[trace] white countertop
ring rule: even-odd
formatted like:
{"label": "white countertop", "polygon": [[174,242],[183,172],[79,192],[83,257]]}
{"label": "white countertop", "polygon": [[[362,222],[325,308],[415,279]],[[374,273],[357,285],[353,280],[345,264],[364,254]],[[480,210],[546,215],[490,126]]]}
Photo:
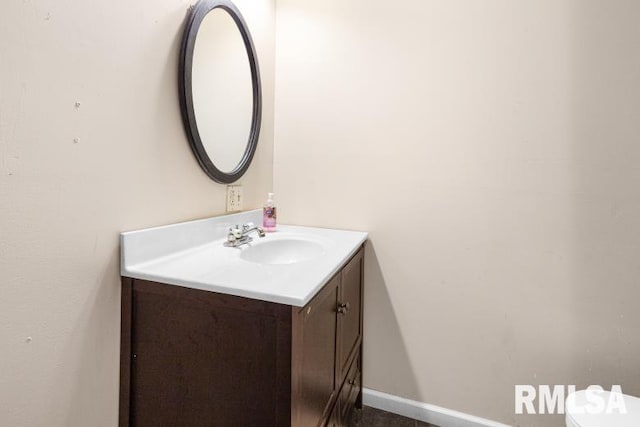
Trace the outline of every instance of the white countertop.
{"label": "white countertop", "polygon": [[[255,242],[238,248],[224,247],[223,243],[231,226],[251,222],[259,226],[262,221],[262,209],[241,213],[129,232],[121,233],[121,276],[158,282],[190,288],[210,291],[302,307],[313,297],[359,248],[369,235],[365,232],[282,225],[278,225],[277,231],[268,234],[261,240],[253,233]],[[300,239],[317,242],[324,248],[321,254],[309,260],[287,264],[264,264],[246,261],[241,256],[242,252],[255,245],[270,241]]]}

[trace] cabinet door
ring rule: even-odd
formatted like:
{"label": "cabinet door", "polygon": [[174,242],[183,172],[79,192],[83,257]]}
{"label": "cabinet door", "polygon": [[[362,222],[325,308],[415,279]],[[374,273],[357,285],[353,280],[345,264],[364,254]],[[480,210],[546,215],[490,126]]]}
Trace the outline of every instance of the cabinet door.
{"label": "cabinet door", "polygon": [[129,293],[131,300],[131,352],[125,360],[130,366],[130,399],[126,409],[130,408],[129,413],[121,421],[121,426],[141,427],[178,426],[182,427],[237,426],[290,426],[290,398],[291,312],[288,306],[209,292],[135,280]]}
{"label": "cabinet door", "polygon": [[335,376],[336,334],[337,323],[336,314],[336,308],[340,279],[340,275],[336,275],[312,301],[296,313],[294,317],[294,356],[293,397],[292,401],[293,409],[292,417],[294,426],[314,427],[322,423],[327,416],[336,391]]}
{"label": "cabinet door", "polygon": [[343,382],[347,373],[347,369],[358,349],[361,341],[362,327],[362,286],[363,264],[363,250],[361,249],[349,262],[344,268],[341,273],[341,282],[339,299],[337,308],[338,314],[338,323],[339,355],[338,359],[339,375],[337,379],[339,385]]}

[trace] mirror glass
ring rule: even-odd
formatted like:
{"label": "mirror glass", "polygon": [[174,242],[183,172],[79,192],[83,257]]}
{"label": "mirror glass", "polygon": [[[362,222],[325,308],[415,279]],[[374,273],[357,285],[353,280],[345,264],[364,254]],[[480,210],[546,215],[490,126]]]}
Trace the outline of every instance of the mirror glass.
{"label": "mirror glass", "polygon": [[181,110],[188,140],[198,162],[207,175],[217,182],[230,183],[239,179],[247,170],[254,155],[259,135],[261,118],[261,85],[255,48],[246,24],[237,8],[230,0],[199,0],[190,10],[187,20],[180,54],[179,83]]}
{"label": "mirror glass", "polygon": [[253,99],[251,72],[249,61],[242,36],[230,14],[221,8],[217,8],[210,11],[203,20],[197,33],[193,55],[192,76],[193,106],[199,134],[205,150],[218,169],[227,173],[232,172],[239,164],[247,147],[251,128]]}

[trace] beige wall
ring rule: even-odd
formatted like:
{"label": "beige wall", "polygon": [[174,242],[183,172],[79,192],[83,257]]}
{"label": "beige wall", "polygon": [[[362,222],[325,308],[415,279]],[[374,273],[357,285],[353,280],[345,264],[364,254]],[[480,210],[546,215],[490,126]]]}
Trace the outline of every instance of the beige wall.
{"label": "beige wall", "polygon": [[[513,384],[620,383],[627,392],[640,395],[640,315],[637,309],[640,242],[640,145],[639,26],[640,5],[633,0],[439,2],[418,0],[400,2],[279,0],[275,180],[281,221],[368,230],[372,233],[367,258],[365,383],[367,387],[523,426],[561,425],[560,419],[513,417]],[[114,426],[117,414],[119,329],[118,232],[212,215],[224,212],[224,186],[212,182],[199,170],[184,137],[176,95],[177,53],[187,1],[72,3],[15,0],[0,7],[0,424],[15,426]],[[244,178],[245,208],[258,207],[272,182],[274,0],[237,0],[257,42],[265,96],[262,139],[252,167]]]}
{"label": "beige wall", "polygon": [[[87,2],[64,2],[49,0],[13,0],[0,3],[0,425],[16,427],[77,427],[117,425],[119,334],[119,261],[118,232],[225,213],[225,186],[211,182],[197,165],[184,136],[177,97],[177,68],[179,43],[189,2],[182,0]],[[258,207],[272,183],[274,0],[236,0],[256,39],[264,86],[264,118],[259,150],[247,175],[241,181],[245,190],[245,208]]]}
{"label": "beige wall", "polygon": [[634,0],[461,1],[407,0],[402,2],[277,0],[276,110],[274,180],[281,222],[369,230],[371,238],[366,261],[365,386],[375,389],[520,426],[563,426],[562,417],[514,417],[513,384],[621,384],[625,391],[640,396],[640,221],[640,84],[640,3]]}

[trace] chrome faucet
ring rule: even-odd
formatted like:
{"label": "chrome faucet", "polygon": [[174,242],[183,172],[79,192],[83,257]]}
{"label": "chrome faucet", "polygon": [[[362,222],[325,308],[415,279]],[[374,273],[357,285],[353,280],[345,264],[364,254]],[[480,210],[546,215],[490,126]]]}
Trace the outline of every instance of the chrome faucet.
{"label": "chrome faucet", "polygon": [[248,234],[254,231],[257,232],[259,237],[261,238],[265,237],[265,231],[260,227],[254,226],[254,223],[248,223],[241,226],[237,225],[230,228],[228,232],[227,239],[224,243],[224,246],[231,247],[236,247],[252,242],[253,238]]}

